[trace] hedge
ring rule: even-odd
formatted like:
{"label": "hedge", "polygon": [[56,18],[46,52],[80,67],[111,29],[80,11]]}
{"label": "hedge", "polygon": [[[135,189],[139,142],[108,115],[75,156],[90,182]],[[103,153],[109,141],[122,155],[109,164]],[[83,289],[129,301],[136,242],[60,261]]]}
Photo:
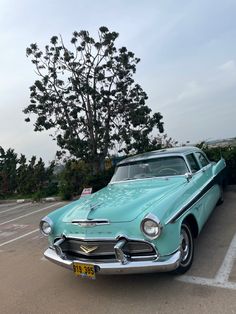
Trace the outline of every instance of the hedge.
{"label": "hedge", "polygon": [[211,161],[216,161],[216,162],[222,157],[225,159],[227,167],[228,180],[228,184],[236,184],[236,146],[215,147],[210,147],[204,144],[199,147],[203,150]]}

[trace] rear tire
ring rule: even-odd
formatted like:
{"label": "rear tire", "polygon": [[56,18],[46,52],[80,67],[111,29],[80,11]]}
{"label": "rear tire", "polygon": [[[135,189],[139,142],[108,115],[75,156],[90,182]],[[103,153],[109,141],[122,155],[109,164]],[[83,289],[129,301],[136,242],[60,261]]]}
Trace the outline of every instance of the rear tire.
{"label": "rear tire", "polygon": [[180,264],[178,268],[173,272],[176,274],[183,274],[190,269],[191,266],[193,261],[194,253],[194,242],[192,232],[190,227],[187,223],[183,223],[181,227],[181,235],[180,233],[181,238],[181,242],[180,246],[181,252]]}

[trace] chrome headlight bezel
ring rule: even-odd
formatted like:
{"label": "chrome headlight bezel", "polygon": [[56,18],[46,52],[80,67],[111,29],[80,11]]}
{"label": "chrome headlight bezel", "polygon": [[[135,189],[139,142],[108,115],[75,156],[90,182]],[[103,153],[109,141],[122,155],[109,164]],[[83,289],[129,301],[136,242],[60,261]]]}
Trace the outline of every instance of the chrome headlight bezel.
{"label": "chrome headlight bezel", "polygon": [[[39,227],[41,234],[43,234],[45,236],[49,236],[52,232],[53,227],[53,223],[51,219],[47,216],[43,218],[40,222]],[[47,229],[47,233],[46,231]]]}
{"label": "chrome headlight bezel", "polygon": [[[143,218],[142,222],[141,220],[140,228],[143,234],[149,239],[153,240],[157,239],[160,235],[162,230],[162,226],[159,219],[153,214],[149,213],[151,214],[149,214]],[[155,227],[153,228],[157,228],[157,231],[153,234],[148,234],[145,229],[145,224],[148,222],[152,222]]]}

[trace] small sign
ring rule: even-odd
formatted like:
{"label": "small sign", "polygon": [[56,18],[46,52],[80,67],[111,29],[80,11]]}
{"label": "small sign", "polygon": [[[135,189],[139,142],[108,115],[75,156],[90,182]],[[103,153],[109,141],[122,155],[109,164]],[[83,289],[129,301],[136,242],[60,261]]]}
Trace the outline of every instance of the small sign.
{"label": "small sign", "polygon": [[84,196],[92,194],[92,188],[84,188],[82,192],[80,197],[84,197]]}

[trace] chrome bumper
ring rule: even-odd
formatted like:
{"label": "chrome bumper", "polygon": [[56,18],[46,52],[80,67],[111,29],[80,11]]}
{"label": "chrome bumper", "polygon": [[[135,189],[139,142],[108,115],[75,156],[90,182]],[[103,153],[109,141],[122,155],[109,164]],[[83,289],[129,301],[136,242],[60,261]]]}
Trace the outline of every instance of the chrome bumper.
{"label": "chrome bumper", "polygon": [[[88,262],[90,264],[95,266],[96,272],[99,274],[131,274],[138,273],[161,272],[167,272],[176,269],[179,265],[181,253],[178,251],[171,255],[160,258],[155,261],[133,261],[126,264],[121,264],[120,262],[102,263],[98,263]],[[73,270],[73,262],[78,262],[84,264],[89,264],[80,260],[74,260],[74,261],[66,259],[62,259],[59,255],[56,254],[55,250],[48,248],[44,253],[45,258],[56,264],[71,270]]]}

